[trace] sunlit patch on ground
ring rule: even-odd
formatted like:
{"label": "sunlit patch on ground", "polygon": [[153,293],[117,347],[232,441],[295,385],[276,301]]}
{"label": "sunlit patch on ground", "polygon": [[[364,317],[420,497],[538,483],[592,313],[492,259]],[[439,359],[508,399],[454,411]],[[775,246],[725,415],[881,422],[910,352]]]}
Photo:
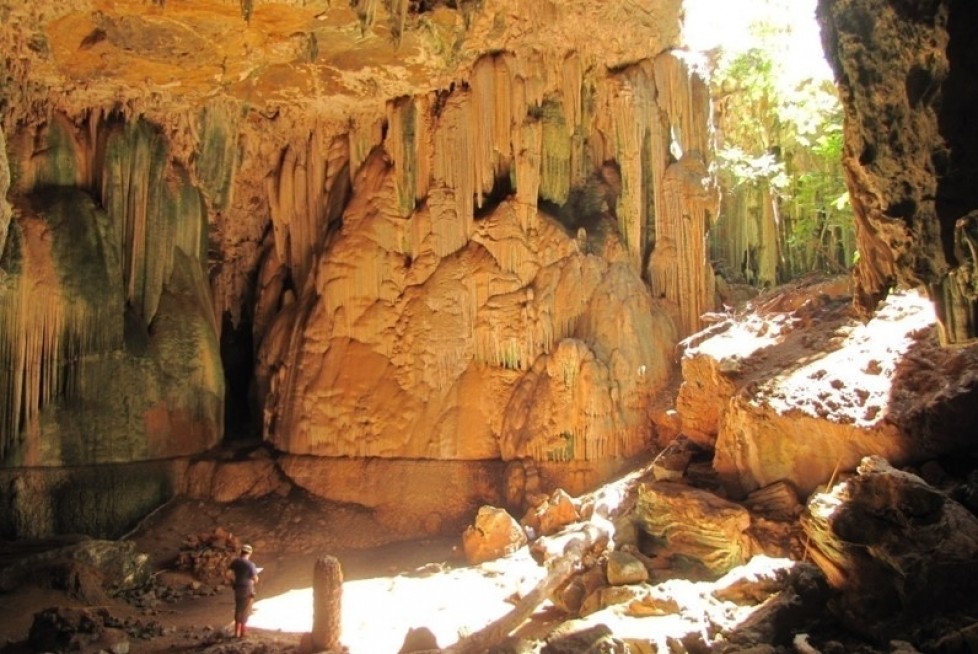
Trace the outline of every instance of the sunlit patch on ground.
{"label": "sunlit patch on ground", "polygon": [[[677,613],[661,615],[642,615],[642,604],[630,603],[610,607],[570,623],[565,627],[577,631],[598,625],[606,625],[617,638],[636,645],[653,644],[656,648],[650,651],[670,652],[669,639],[681,639],[690,634],[697,634],[708,647],[724,639],[717,631],[729,633],[741,625],[764,605],[751,604],[743,605],[718,600],[712,594],[724,581],[710,582],[673,579],[656,585],[656,595],[674,600],[680,609]],[[773,575],[776,570],[787,571],[795,565],[791,560],[758,556],[746,565],[736,568],[728,574],[732,577]]]}
{"label": "sunlit patch on ground", "polygon": [[[450,569],[433,573],[419,572],[419,576],[401,575],[344,582],[342,600],[342,641],[353,653],[397,652],[409,627],[426,627],[434,633],[440,645],[447,646],[457,641],[459,637],[477,631],[514,608],[507,599],[529,591],[544,574],[544,569],[533,561],[525,548],[511,556],[479,566]],[[249,623],[254,628],[296,633],[310,632],[312,625],[313,596],[311,587],[296,589],[256,602],[254,614]]]}
{"label": "sunlit patch on ground", "polygon": [[[454,568],[442,563],[432,563],[403,574],[346,581],[343,586],[341,643],[353,654],[372,654],[398,651],[409,628],[427,627],[434,634],[440,647],[447,647],[476,632],[513,610],[515,602],[529,593],[546,576],[546,568],[534,562],[526,546],[512,555],[480,565]],[[742,605],[720,599],[713,592],[734,580],[781,576],[795,564],[789,560],[758,556],[715,582],[674,579],[633,586],[633,600],[623,601],[576,620],[559,612],[548,601],[538,606],[533,617],[516,631],[517,636],[540,646],[542,637],[556,638],[604,625],[616,639],[642,646],[636,651],[645,651],[654,646],[660,651],[670,651],[667,640],[698,634],[705,643],[714,643],[721,634],[731,632],[764,604]],[[312,628],[313,596],[311,587],[301,587],[257,602],[251,624],[254,628],[298,634],[309,632]],[[615,510],[643,474],[640,470],[602,488],[586,499],[602,512]]]}
{"label": "sunlit patch on ground", "polygon": [[837,331],[837,339],[831,351],[822,352],[816,357],[773,378],[760,389],[759,397],[781,412],[794,408],[825,419],[849,422],[861,426],[872,426],[886,415],[893,377],[901,360],[915,342],[915,334],[933,325],[936,321],[932,304],[918,291],[893,292],[869,322],[852,324]]}

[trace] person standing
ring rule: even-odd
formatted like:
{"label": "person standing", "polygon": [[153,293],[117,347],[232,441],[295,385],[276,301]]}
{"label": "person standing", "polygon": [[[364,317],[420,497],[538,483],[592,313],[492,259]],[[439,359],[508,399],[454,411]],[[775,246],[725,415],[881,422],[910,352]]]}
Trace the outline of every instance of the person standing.
{"label": "person standing", "polygon": [[241,547],[240,555],[231,562],[229,568],[233,576],[233,584],[235,603],[234,616],[235,638],[245,637],[247,620],[250,615],[255,596],[255,585],[259,579],[259,569],[250,559],[253,549],[251,545],[246,544]]}

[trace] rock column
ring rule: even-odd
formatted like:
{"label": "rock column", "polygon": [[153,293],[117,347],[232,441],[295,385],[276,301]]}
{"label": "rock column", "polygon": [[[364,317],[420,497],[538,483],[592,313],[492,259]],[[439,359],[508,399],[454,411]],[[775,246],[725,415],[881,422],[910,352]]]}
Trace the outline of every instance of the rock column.
{"label": "rock column", "polygon": [[343,578],[341,565],[335,557],[327,556],[317,559],[314,567],[313,586],[313,596],[314,606],[312,634],[313,652],[339,651],[341,626],[341,603]]}

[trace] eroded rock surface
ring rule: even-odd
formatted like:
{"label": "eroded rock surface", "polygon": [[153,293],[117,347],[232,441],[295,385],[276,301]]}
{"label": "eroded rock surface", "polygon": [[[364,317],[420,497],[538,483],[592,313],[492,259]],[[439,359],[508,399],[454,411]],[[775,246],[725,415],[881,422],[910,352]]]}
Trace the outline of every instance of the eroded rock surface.
{"label": "eroded rock surface", "polygon": [[978,519],[962,506],[914,474],[895,469],[880,457],[867,457],[861,463],[854,477],[811,499],[803,526],[813,546],[812,554],[831,584],[843,592],[837,609],[854,628],[868,634],[908,627],[902,621],[922,622],[943,611],[967,613],[974,604],[973,581],[978,570]]}
{"label": "eroded rock surface", "polygon": [[978,197],[972,174],[978,160],[978,138],[970,124],[969,109],[978,99],[976,48],[969,28],[978,20],[978,7],[973,3],[950,0],[910,4],[897,0],[819,0],[819,12],[826,53],[835,71],[846,116],[844,161],[857,227],[860,257],[857,267],[857,299],[865,306],[874,307],[896,282],[911,287],[926,286],[937,307],[944,341],[964,344],[978,337],[975,251]]}
{"label": "eroded rock surface", "polygon": [[774,483],[787,483],[803,498],[839,473],[854,470],[861,458],[873,452],[898,464],[916,463],[961,449],[975,426],[975,414],[964,407],[973,402],[978,385],[974,372],[975,348],[941,349],[930,303],[918,293],[893,294],[866,323],[856,317],[846,294],[834,283],[799,284],[758,298],[746,309],[728,316],[685,343],[684,380],[676,403],[684,433],[715,449],[714,467],[727,491],[738,497]]}
{"label": "eroded rock surface", "polygon": [[650,552],[667,560],[686,561],[690,564],[694,575],[704,572],[718,576],[746,562],[750,557],[750,546],[746,531],[752,522],[748,511],[742,507],[702,490],[671,482],[657,482],[639,488],[634,520],[650,541]]}
{"label": "eroded rock surface", "polygon": [[[0,205],[5,246],[0,285],[0,384],[7,398],[0,413],[0,458],[6,467],[98,464],[191,455],[213,447],[229,427],[262,437],[286,454],[329,459],[472,462],[534,460],[544,466],[549,486],[581,490],[650,445],[652,401],[667,381],[675,341],[699,328],[701,312],[713,306],[713,277],[701,248],[717,197],[706,179],[710,160],[708,90],[699,62],[679,47],[680,2],[670,0],[645,6],[495,0],[477,3],[266,3],[45,0],[6,7],[0,28],[2,132],[6,142],[0,184],[14,211]],[[385,494],[376,478],[366,480],[367,497]]]}

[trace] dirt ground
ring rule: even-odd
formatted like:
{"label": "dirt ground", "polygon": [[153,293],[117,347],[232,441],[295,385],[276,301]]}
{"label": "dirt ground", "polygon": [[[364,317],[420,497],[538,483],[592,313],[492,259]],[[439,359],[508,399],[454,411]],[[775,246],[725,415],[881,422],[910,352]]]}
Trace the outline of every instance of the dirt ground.
{"label": "dirt ground", "polygon": [[[417,608],[435,599],[424,594],[446,594],[447,605],[461,607],[471,603],[465,596],[451,599],[451,592],[486,594],[486,589],[496,588],[495,613],[507,611],[505,597],[516,589],[498,569],[467,566],[460,554],[460,537],[392,543],[388,534],[364,513],[344,506],[328,505],[299,494],[285,498],[273,497],[224,505],[194,500],[175,500],[145,520],[129,538],[150,558],[157,588],[169,589],[164,600],[111,598],[106,605],[110,614],[144,637],[129,638],[131,653],[198,651],[292,651],[303,633],[311,629],[311,580],[315,560],[324,555],[336,556],[342,565],[345,584],[343,642],[351,652],[397,651],[409,627],[426,626]],[[202,583],[188,571],[177,569],[177,555],[189,535],[213,533],[217,527],[256,547],[253,560],[263,569],[248,637],[242,642],[231,638],[233,594],[227,585]],[[15,654],[32,651],[26,643],[34,614],[48,606],[91,607],[62,590],[43,587],[43,579],[0,595],[0,653]],[[444,585],[426,590],[420,583],[438,577],[447,580],[454,572],[455,590],[445,591]],[[431,618],[446,622],[445,606],[432,608]],[[536,563],[523,561],[532,579]],[[397,600],[416,610],[409,611],[390,604]],[[473,619],[480,619],[481,609],[471,611]]]}
{"label": "dirt ground", "polygon": [[[135,593],[106,599],[104,606],[116,621],[126,624],[130,654],[165,652],[293,652],[312,625],[312,574],[318,557],[335,556],[342,566],[344,580],[342,644],[349,654],[385,654],[399,651],[409,630],[421,627],[429,628],[443,648],[511,611],[516,600],[533,588],[546,573],[525,548],[507,557],[475,566],[467,564],[462,553],[461,534],[423,540],[399,541],[361,508],[324,502],[295,489],[286,497],[272,496],[227,504],[176,498],[146,518],[126,539],[134,541],[138,552],[147,554],[154,574],[153,593],[146,597]],[[179,553],[187,550],[187,537],[212,535],[217,529],[227,533],[229,540],[254,545],[253,559],[262,570],[255,607],[246,640],[233,639],[233,594],[227,584],[202,579],[179,567]],[[34,615],[47,607],[82,607],[94,605],[51,586],[49,579],[43,576],[9,593],[0,593],[0,654],[26,654],[33,651],[27,641]],[[520,634],[534,639],[559,621],[544,604]],[[0,542],[0,569],[4,561]]]}

